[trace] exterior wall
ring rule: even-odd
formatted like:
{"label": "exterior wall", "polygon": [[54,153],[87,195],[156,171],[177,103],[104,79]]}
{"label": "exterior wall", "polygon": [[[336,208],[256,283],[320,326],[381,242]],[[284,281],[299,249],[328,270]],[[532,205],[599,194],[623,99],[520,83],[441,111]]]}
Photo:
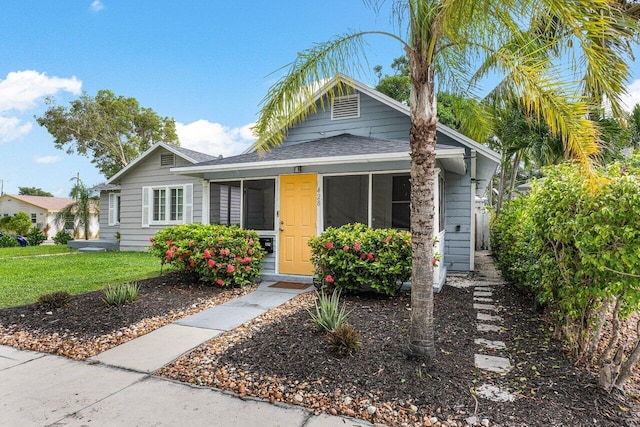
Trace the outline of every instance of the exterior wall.
{"label": "exterior wall", "polygon": [[24,212],[31,216],[32,214],[36,214],[36,223],[35,225],[41,229],[53,220],[53,214],[48,216],[46,210],[28,203],[15,199],[8,195],[0,198],[0,217],[5,216],[12,216],[20,212]]}
{"label": "exterior wall", "polygon": [[445,171],[445,228],[446,234],[444,252],[444,261],[448,271],[462,271],[466,272],[470,271],[470,245],[472,244],[471,235],[471,180],[470,175],[469,160],[465,160],[467,163],[467,174],[463,176],[453,173]]}
{"label": "exterior wall", "polygon": [[[147,227],[142,227],[142,188],[146,186],[179,185],[193,183],[193,223],[202,223],[202,184],[200,179],[186,176],[172,174],[169,167],[160,167],[160,154],[173,154],[166,150],[160,148],[150,154],[127,173],[122,176],[119,183],[120,187],[121,216],[120,229],[121,236],[120,245],[121,250],[143,251],[149,244],[149,238],[155,235],[157,231],[164,229],[167,225],[151,225]],[[175,155],[175,167],[190,166],[191,163]]]}
{"label": "exterior wall", "polygon": [[[100,239],[116,239],[116,235],[120,230],[120,224],[113,225],[109,225],[109,195],[113,192],[109,191],[102,191],[100,194],[100,205],[101,207],[99,215],[100,231]],[[118,193],[120,190],[114,192]]]}
{"label": "exterior wall", "polygon": [[318,102],[317,112],[307,117],[306,121],[290,128],[283,144],[294,144],[345,133],[361,136],[389,139],[409,139],[410,118],[404,114],[360,92],[360,118],[331,120],[331,106],[329,102],[325,102],[325,110],[323,111]]}

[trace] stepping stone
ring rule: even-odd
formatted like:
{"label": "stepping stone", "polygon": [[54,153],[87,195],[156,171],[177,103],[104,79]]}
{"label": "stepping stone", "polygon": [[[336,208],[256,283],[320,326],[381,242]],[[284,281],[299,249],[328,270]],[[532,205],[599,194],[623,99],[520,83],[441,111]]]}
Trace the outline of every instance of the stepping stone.
{"label": "stepping stone", "polygon": [[506,390],[496,386],[487,384],[483,384],[476,388],[477,395],[486,399],[491,400],[497,402],[511,402],[515,400],[515,396]]}
{"label": "stepping stone", "polygon": [[481,332],[500,332],[503,330],[500,326],[488,324],[479,323],[478,325],[477,323],[477,330]]}
{"label": "stepping stone", "polygon": [[474,297],[474,301],[481,302],[486,302],[490,303],[494,301],[493,300],[492,298],[478,297]]}
{"label": "stepping stone", "polygon": [[477,315],[477,320],[484,321],[493,321],[500,322],[504,319],[500,316],[496,316],[484,313],[478,312]]}
{"label": "stepping stone", "polygon": [[490,297],[492,296],[492,292],[486,291],[474,291],[473,296],[476,297]]}
{"label": "stepping stone", "polygon": [[473,306],[474,309],[479,310],[485,310],[496,311],[499,309],[493,304],[486,304],[474,303]]}
{"label": "stepping stone", "polygon": [[491,287],[485,286],[476,286],[474,289],[474,291],[480,291],[491,292],[493,289]]}
{"label": "stepping stone", "polygon": [[509,359],[503,357],[475,354],[474,358],[475,360],[475,366],[480,369],[487,371],[499,373],[508,373],[512,368],[512,366]]}
{"label": "stepping stone", "polygon": [[500,341],[494,341],[488,340],[481,338],[473,340],[475,344],[484,346],[489,349],[501,350],[506,349],[506,345],[504,342]]}

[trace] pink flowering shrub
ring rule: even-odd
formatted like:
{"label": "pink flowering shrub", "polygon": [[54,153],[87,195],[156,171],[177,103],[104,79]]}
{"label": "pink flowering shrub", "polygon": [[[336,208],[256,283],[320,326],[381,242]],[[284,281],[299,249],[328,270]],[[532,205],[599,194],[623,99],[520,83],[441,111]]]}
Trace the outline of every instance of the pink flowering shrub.
{"label": "pink flowering shrub", "polygon": [[349,224],[338,228],[330,227],[320,235],[311,239],[310,244],[317,278],[324,286],[353,292],[357,291],[372,290],[390,295],[394,295],[403,283],[411,279],[411,240],[409,232],[392,229],[374,229],[361,224]]}
{"label": "pink flowering shrub", "polygon": [[159,232],[151,240],[150,252],[159,258],[163,264],[170,264],[181,270],[193,272],[197,274],[204,280],[219,286],[241,286],[253,283],[259,275],[265,251],[260,247],[258,232],[247,230],[234,226],[192,224],[169,227]]}

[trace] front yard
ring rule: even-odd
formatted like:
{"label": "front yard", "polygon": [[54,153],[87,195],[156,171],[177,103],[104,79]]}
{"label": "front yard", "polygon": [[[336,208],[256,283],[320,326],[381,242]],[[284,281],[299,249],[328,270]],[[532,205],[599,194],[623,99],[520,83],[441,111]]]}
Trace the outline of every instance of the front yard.
{"label": "front yard", "polygon": [[70,251],[63,246],[38,246],[21,248],[0,248],[0,308],[8,307],[36,302],[41,295],[57,291],[66,291],[73,295],[100,289],[112,284],[119,284],[159,275],[161,266],[158,259],[147,253],[122,252],[80,253]]}

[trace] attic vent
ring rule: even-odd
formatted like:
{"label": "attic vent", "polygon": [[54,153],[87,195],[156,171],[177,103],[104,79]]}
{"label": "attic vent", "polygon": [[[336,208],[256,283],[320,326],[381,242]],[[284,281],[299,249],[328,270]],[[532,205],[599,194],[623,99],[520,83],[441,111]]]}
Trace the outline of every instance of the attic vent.
{"label": "attic vent", "polygon": [[335,120],[353,118],[358,118],[360,115],[360,102],[359,93],[351,95],[340,97],[335,98],[332,106],[332,110],[331,119]]}
{"label": "attic vent", "polygon": [[160,163],[161,167],[167,167],[174,166],[175,164],[175,155],[173,154],[161,154],[160,159]]}

